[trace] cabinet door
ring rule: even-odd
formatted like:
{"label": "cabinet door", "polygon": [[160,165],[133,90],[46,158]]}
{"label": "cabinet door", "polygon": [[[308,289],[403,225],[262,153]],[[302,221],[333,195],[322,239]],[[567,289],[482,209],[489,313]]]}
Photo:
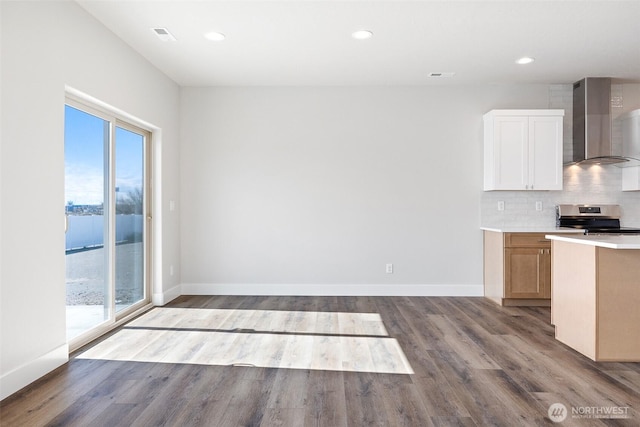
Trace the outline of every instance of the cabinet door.
{"label": "cabinet door", "polygon": [[633,167],[628,167],[622,168],[622,191],[640,191],[640,166],[635,166]]}
{"label": "cabinet door", "polygon": [[494,181],[496,190],[522,190],[526,189],[528,178],[528,118],[523,116],[507,116],[505,117],[495,117],[493,125],[494,149]]}
{"label": "cabinet door", "polygon": [[562,125],[563,121],[562,117],[550,116],[533,116],[529,118],[528,134],[529,142],[528,150],[529,160],[528,179],[529,189],[538,190],[562,190],[563,180],[562,160],[563,152],[563,133]]}
{"label": "cabinet door", "polygon": [[549,298],[550,290],[550,278],[546,276],[550,275],[550,251],[542,248],[507,248],[505,251],[505,298]]}

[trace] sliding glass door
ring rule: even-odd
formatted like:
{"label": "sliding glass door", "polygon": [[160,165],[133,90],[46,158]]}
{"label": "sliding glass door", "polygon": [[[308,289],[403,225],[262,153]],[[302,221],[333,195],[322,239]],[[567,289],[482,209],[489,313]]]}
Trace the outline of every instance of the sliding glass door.
{"label": "sliding glass door", "polygon": [[73,100],[69,100],[65,106],[65,201],[66,229],[65,256],[66,260],[67,320],[67,339],[70,343],[96,335],[105,328],[149,302],[149,224],[151,217],[149,209],[149,155],[150,133],[101,111]]}
{"label": "sliding glass door", "polygon": [[67,338],[70,340],[110,319],[109,255],[109,194],[108,169],[110,126],[109,121],[68,105],[65,109],[65,190],[66,240],[65,244],[66,280]]}
{"label": "sliding glass door", "polygon": [[120,126],[116,126],[115,133],[115,261],[115,303],[117,313],[145,299],[145,222],[145,139],[144,135]]}

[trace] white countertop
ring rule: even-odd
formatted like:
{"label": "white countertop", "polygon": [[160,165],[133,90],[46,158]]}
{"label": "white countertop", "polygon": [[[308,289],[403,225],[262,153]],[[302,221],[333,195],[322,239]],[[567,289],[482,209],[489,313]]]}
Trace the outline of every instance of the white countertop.
{"label": "white countertop", "polygon": [[560,233],[583,234],[584,230],[572,228],[558,228],[554,226],[484,226],[480,226],[481,230],[486,231],[508,233]]}
{"label": "white countertop", "polygon": [[556,235],[545,235],[547,239],[594,246],[615,249],[640,249],[640,235]]}

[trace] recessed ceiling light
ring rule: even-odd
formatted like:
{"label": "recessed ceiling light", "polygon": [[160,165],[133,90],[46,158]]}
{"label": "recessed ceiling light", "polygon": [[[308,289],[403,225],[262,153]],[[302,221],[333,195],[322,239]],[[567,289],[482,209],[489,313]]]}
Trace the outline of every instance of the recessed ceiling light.
{"label": "recessed ceiling light", "polygon": [[219,32],[209,32],[204,34],[204,37],[212,41],[220,41],[225,40],[226,36],[223,34]]}
{"label": "recessed ceiling light", "polygon": [[161,41],[176,41],[176,38],[165,28],[159,27],[157,28],[151,28],[151,29]]}
{"label": "recessed ceiling light", "polygon": [[373,36],[373,32],[369,30],[359,30],[352,33],[352,37],[359,40],[363,40],[371,38]]}
{"label": "recessed ceiling light", "polygon": [[535,59],[531,57],[524,57],[517,59],[515,62],[518,64],[522,65],[529,64],[535,61]]}

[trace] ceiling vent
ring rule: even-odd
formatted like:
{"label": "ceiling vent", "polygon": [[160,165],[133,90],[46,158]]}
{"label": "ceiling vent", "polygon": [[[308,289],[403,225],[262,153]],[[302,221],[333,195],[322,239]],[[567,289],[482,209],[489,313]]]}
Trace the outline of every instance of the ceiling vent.
{"label": "ceiling vent", "polygon": [[151,30],[155,33],[158,38],[163,41],[176,41],[177,39],[165,28],[152,28]]}
{"label": "ceiling vent", "polygon": [[430,72],[428,76],[431,78],[449,78],[454,77],[456,73],[454,72]]}

